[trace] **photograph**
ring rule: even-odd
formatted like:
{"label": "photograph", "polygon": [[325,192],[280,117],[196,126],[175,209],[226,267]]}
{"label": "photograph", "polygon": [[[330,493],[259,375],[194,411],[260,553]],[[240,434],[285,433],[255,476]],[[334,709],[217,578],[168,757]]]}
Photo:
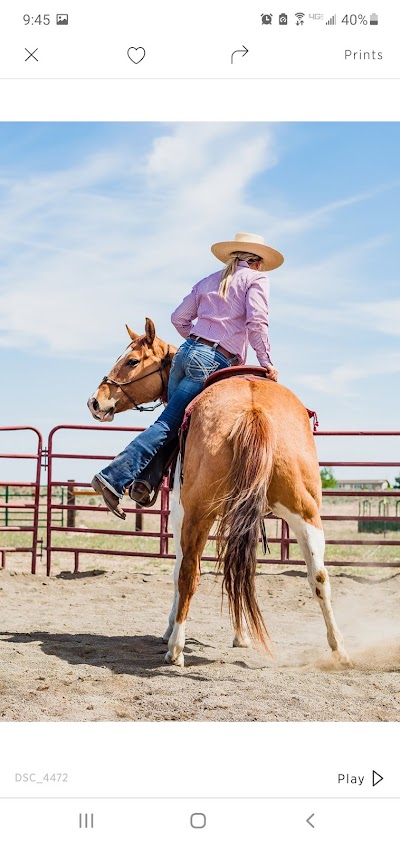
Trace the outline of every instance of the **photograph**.
{"label": "photograph", "polygon": [[400,720],[400,295],[399,290],[400,124],[395,122],[264,122],[257,113],[246,122],[4,122],[0,124],[0,352],[3,396],[0,436],[0,711],[3,722],[211,721],[216,722],[394,722]]}

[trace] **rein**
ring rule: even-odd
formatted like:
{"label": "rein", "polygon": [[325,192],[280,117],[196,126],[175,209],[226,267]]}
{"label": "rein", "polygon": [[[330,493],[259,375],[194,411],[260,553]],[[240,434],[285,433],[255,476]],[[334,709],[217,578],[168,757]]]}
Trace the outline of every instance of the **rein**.
{"label": "rein", "polygon": [[[118,382],[112,379],[108,376],[104,376],[99,386],[109,383],[121,389],[122,392],[132,404],[134,409],[140,411],[152,411],[163,404],[167,401],[167,382],[164,383],[163,375],[163,371],[167,366],[171,364],[170,351],[170,345],[168,345],[168,349],[166,354],[160,363],[160,365],[157,369],[147,373],[137,378],[133,378],[123,382]],[[160,373],[162,388],[160,399],[151,407],[146,407],[142,405],[137,405],[134,401],[123,388],[123,387],[142,380],[148,376]]]}

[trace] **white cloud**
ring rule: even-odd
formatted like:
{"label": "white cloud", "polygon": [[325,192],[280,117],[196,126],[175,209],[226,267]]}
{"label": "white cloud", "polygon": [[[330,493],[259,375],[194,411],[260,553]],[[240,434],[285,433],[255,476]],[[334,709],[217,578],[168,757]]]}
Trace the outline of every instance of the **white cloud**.
{"label": "white cloud", "polygon": [[359,309],[360,315],[367,319],[369,324],[377,331],[390,335],[400,336],[400,299],[390,299],[392,300],[379,301],[371,303],[360,304]]}
{"label": "white cloud", "polygon": [[384,185],[378,186],[371,190],[359,193],[330,202],[310,211],[294,216],[289,216],[276,222],[271,229],[271,236],[280,238],[284,235],[293,234],[300,234],[318,227],[325,223],[338,211],[344,208],[365,202],[375,198],[380,195],[394,190],[400,186],[399,180]]}
{"label": "white cloud", "polygon": [[309,374],[299,375],[297,379],[298,383],[322,393],[344,397],[357,395],[357,391],[352,386],[365,379],[375,379],[381,376],[400,373],[400,353],[375,355],[372,359],[367,354],[363,357],[353,358],[350,363],[342,364],[323,374]]}
{"label": "white cloud", "polygon": [[303,299],[304,296],[327,300],[334,305],[340,301],[343,292],[354,294],[360,282],[365,289],[365,281],[361,275],[363,267],[368,263],[371,255],[384,247],[388,241],[388,235],[381,235],[359,242],[327,254],[325,258],[316,260],[310,260],[307,264],[296,265],[295,260],[291,253],[287,253],[287,259],[279,273],[279,283],[276,287],[277,293],[283,292],[286,299],[289,293]]}
{"label": "white cloud", "polygon": [[238,228],[257,226],[260,210],[247,202],[246,193],[252,178],[275,163],[274,132],[263,125],[250,131],[239,124],[187,124],[163,130],[142,160],[135,159],[135,152],[118,149],[108,152],[98,151],[75,166],[19,179],[4,178],[0,203],[0,255],[4,282],[0,298],[0,342],[3,347],[32,347],[48,353],[98,355],[117,348],[125,339],[123,326],[126,321],[140,330],[146,314],[155,317],[160,336],[172,337],[169,314],[178,300],[213,262],[208,249],[214,240],[233,235]]}

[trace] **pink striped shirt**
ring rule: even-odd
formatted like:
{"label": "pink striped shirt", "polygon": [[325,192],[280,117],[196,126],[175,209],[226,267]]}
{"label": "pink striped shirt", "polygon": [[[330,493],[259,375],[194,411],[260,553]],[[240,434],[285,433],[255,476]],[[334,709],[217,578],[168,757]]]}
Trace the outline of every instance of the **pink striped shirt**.
{"label": "pink striped shirt", "polygon": [[245,364],[249,341],[256,354],[260,365],[266,367],[272,366],[268,333],[268,307],[269,281],[266,275],[251,269],[246,262],[240,261],[231,281],[226,300],[218,294],[221,278],[221,271],[216,272],[198,282],[171,315],[171,321],[181,336],[186,338],[192,333],[218,343],[229,352],[236,354],[241,364]]}

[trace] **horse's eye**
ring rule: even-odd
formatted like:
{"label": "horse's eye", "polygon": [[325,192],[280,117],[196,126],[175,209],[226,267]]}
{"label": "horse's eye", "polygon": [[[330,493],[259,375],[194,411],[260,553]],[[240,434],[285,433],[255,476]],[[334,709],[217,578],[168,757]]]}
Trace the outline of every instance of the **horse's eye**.
{"label": "horse's eye", "polygon": [[135,359],[128,359],[125,365],[128,366],[133,367],[138,365],[139,364],[139,360]]}

